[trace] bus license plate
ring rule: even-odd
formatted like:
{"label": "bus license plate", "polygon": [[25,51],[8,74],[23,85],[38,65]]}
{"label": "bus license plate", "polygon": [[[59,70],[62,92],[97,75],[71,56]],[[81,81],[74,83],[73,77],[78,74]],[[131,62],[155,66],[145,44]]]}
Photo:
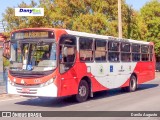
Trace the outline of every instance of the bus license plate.
{"label": "bus license plate", "polygon": [[30,89],[28,88],[22,88],[22,93],[29,93],[30,91]]}

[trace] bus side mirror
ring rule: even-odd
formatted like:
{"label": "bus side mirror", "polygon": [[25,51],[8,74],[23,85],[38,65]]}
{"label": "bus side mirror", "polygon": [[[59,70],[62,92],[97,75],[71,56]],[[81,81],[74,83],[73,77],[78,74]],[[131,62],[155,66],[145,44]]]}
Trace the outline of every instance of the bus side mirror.
{"label": "bus side mirror", "polygon": [[10,59],[10,51],[11,53],[10,48],[10,41],[5,41],[3,44],[3,57],[7,58],[5,59]]}

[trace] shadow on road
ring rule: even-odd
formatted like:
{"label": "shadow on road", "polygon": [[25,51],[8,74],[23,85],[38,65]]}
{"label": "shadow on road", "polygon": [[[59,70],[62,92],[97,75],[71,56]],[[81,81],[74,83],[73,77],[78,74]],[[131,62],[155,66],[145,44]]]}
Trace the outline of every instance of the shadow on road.
{"label": "shadow on road", "polygon": [[[94,98],[92,99],[96,99],[94,100],[107,97],[111,97],[116,95],[120,95],[129,93],[130,92],[125,92],[120,89],[122,88],[117,88],[115,89],[104,91],[94,93]],[[141,84],[137,86],[139,87],[138,88],[135,92],[141,91],[142,90],[154,88],[159,86],[159,84]]]}
{"label": "shadow on road", "polygon": [[148,89],[158,87],[160,85],[158,84],[141,84],[139,85],[137,90],[139,91],[140,90]]}
{"label": "shadow on road", "polygon": [[63,107],[72,105],[77,103],[74,99],[74,98],[70,96],[68,97],[53,98],[48,97],[44,97],[38,98],[39,97],[33,98],[29,98],[25,101],[15,103],[15,104],[24,105],[38,106],[45,107]]}
{"label": "shadow on road", "polygon": [[[82,103],[77,103],[74,98],[75,97],[70,96],[70,97],[53,98],[29,98],[25,101],[15,103],[15,104],[22,105],[38,106],[45,107],[58,107],[56,108],[64,107],[76,104],[80,104]],[[112,97],[116,95],[128,94],[127,93],[129,92],[123,92],[120,88],[116,88],[118,89],[115,89],[104,91],[94,93],[94,97],[89,99],[89,101],[91,100],[95,100],[103,98]],[[154,88],[160,85],[158,84],[141,84],[137,90],[137,92],[142,90]]]}

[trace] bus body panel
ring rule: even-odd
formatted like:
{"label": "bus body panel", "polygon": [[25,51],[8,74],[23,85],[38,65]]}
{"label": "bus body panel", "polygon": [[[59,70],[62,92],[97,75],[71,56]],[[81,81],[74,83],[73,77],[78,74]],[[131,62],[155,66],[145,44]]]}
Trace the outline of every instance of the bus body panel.
{"label": "bus body panel", "polygon": [[109,89],[121,87],[130,77],[133,72],[134,69],[136,65],[136,63],[88,63],[85,65],[90,66],[91,66],[91,72],[94,77],[95,75],[95,79],[102,85]]}
{"label": "bus body panel", "polygon": [[150,80],[153,80],[155,77],[155,72],[153,72],[155,68],[155,64],[154,64],[151,62],[138,62],[136,68],[135,66],[135,70],[134,70],[138,78],[137,77],[138,83],[138,84],[146,82]]}
{"label": "bus body panel", "polygon": [[61,89],[60,96],[64,96],[69,95],[77,94],[78,90],[78,86],[80,81],[85,77],[88,77],[91,81],[92,86],[92,90],[93,92],[102,90],[106,90],[107,88],[105,87],[96,80],[91,73],[92,72],[87,72],[87,65],[86,67],[85,63],[78,63],[80,62],[77,63],[68,71],[63,74],[59,75],[61,76],[60,82],[61,80]]}

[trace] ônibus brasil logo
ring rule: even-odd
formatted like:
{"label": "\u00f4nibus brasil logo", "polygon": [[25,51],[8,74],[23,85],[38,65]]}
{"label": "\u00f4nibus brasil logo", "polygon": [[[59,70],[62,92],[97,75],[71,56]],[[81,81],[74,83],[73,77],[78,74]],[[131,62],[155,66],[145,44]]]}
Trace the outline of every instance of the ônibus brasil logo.
{"label": "\u00f4nibus brasil logo", "polygon": [[15,8],[15,16],[44,16],[44,8]]}

